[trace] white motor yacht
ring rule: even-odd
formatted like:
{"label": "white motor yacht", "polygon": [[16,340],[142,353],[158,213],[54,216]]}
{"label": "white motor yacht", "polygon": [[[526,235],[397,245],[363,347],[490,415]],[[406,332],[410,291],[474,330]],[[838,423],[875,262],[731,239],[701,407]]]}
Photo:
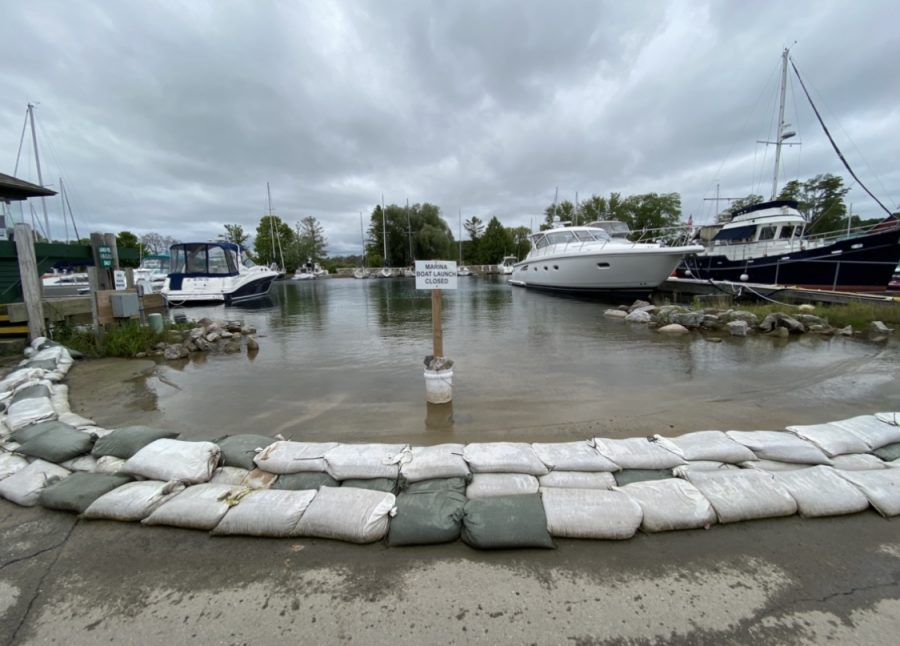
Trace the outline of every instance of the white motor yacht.
{"label": "white motor yacht", "polygon": [[168,274],[169,257],[164,255],[148,256],[143,258],[139,267],[133,271],[133,276],[135,284],[143,286],[145,292],[161,292]]}
{"label": "white motor yacht", "polygon": [[513,273],[513,269],[515,264],[518,260],[516,256],[505,256],[502,261],[497,267],[500,274],[508,275]]}
{"label": "white motor yacht", "polygon": [[513,285],[537,289],[575,293],[645,292],[654,289],[667,279],[685,255],[702,251],[703,246],[666,246],[662,243],[639,243],[612,237],[605,229],[589,226],[559,227],[530,235],[532,248],[524,261],[515,264],[509,282]]}
{"label": "white motor yacht", "polygon": [[267,294],[278,273],[270,268],[256,265],[244,255],[240,246],[234,243],[222,242],[183,243],[173,245],[170,249],[170,271],[161,292],[168,303],[175,306],[214,302],[237,303],[260,298]]}
{"label": "white motor yacht", "polygon": [[457,274],[459,276],[470,276],[474,273],[466,266],[462,265],[458,267]]}

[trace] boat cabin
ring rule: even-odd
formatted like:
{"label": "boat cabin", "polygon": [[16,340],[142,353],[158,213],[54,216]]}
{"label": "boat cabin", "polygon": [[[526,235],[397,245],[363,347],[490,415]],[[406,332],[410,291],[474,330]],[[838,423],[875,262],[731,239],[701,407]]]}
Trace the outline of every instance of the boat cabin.
{"label": "boat cabin", "polygon": [[599,221],[593,221],[586,225],[589,227],[604,229],[612,238],[626,238],[632,233],[629,227],[626,223],[616,220],[603,220]]}
{"label": "boat cabin", "polygon": [[211,242],[207,243],[183,243],[172,245],[170,251],[169,273],[184,276],[234,276],[240,274],[241,254],[241,249],[239,245],[229,242]]}
{"label": "boat cabin", "polygon": [[781,247],[800,240],[804,233],[806,222],[797,209],[797,202],[788,200],[782,200],[753,205],[735,212],[730,222],[721,228],[712,240],[713,246],[758,243],[769,243],[774,247]]}

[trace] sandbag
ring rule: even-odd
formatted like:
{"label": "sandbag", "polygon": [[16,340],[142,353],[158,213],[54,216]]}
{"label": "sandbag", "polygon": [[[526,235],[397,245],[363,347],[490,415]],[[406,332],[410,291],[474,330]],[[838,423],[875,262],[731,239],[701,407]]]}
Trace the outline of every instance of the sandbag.
{"label": "sandbag", "polygon": [[804,517],[817,517],[850,514],[865,510],[869,504],[868,499],[853,485],[839,475],[832,467],[820,465],[807,469],[775,473],[775,480],[786,489],[796,501],[800,515]]}
{"label": "sandbag", "polygon": [[409,453],[408,445],[404,444],[341,444],[330,450],[325,455],[328,473],[337,480],[356,479],[383,478],[397,479],[399,475],[400,462],[408,459]]}
{"label": "sandbag", "polygon": [[537,478],[531,475],[524,474],[474,473],[466,491],[466,497],[472,499],[501,496],[522,495],[530,495],[537,494],[539,490],[539,482]]}
{"label": "sandbag", "polygon": [[599,472],[611,472],[619,470],[619,466],[599,453],[595,447],[593,441],[583,441],[556,443],[535,443],[531,445],[538,458],[552,471]]}
{"label": "sandbag", "polygon": [[868,499],[871,505],[883,516],[890,517],[900,515],[900,469],[889,468],[884,470],[860,471],[835,471],[838,475],[856,486]]}
{"label": "sandbag", "polygon": [[97,458],[94,473],[118,474],[126,464],[124,459],[111,456],[102,456]]}
{"label": "sandbag", "polygon": [[404,490],[411,493],[420,492],[430,492],[453,491],[465,495],[466,490],[468,483],[468,478],[456,477],[458,478],[446,478],[425,480],[412,483],[406,483]]}
{"label": "sandbag", "polygon": [[215,469],[208,483],[232,485],[241,485],[246,477],[249,475],[250,471],[237,467],[220,467]]}
{"label": "sandbag", "polygon": [[254,463],[259,467],[269,472],[279,474],[289,474],[305,472],[326,472],[327,466],[324,456],[328,451],[337,447],[338,443],[330,442],[326,443],[302,442],[280,440],[273,442],[254,456]]}
{"label": "sandbag", "polygon": [[58,415],[59,421],[74,427],[78,427],[81,431],[82,427],[93,426],[95,421],[77,414],[70,411],[70,412],[63,413]]}
{"label": "sandbag", "polygon": [[315,491],[297,491],[262,489],[253,491],[241,500],[239,504],[229,509],[224,517],[212,531],[212,535],[243,535],[273,537],[284,537],[296,535],[295,529],[298,522],[317,494]]}
{"label": "sandbag", "polygon": [[696,487],[684,479],[671,479],[639,482],[627,485],[617,490],[627,495],[639,505],[642,511],[642,519],[640,527],[643,531],[650,533],[675,530],[703,528],[716,523],[716,514],[712,506]]}
{"label": "sandbag", "polygon": [[36,383],[26,384],[16,389],[11,399],[11,404],[25,399],[42,398],[51,398],[51,390],[47,382],[34,382]]}
{"label": "sandbag", "polygon": [[63,479],[48,485],[40,492],[39,503],[46,508],[82,514],[97,498],[131,481],[129,476],[119,475],[99,474],[79,472],[74,473]]}
{"label": "sandbag", "polygon": [[265,489],[272,488],[280,476],[257,468],[249,471],[240,484],[250,489]]}
{"label": "sandbag", "polygon": [[340,482],[340,486],[351,487],[396,494],[398,489],[398,481],[390,478],[371,478],[369,479],[351,479]]}
{"label": "sandbag", "polygon": [[847,455],[837,456],[832,459],[834,469],[846,471],[860,471],[886,468],[886,463],[875,455],[867,454],[859,454],[857,455]]}
{"label": "sandbag", "polygon": [[164,525],[209,531],[216,527],[230,508],[238,504],[251,490],[244,487],[224,484],[204,483],[187,488],[156,508],[142,523],[148,525]]}
{"label": "sandbag", "polygon": [[239,434],[218,439],[215,443],[221,448],[222,462],[223,466],[237,467],[252,470],[256,468],[254,459],[257,454],[275,441],[275,439],[267,436],[251,434]]}
{"label": "sandbag", "polygon": [[437,492],[401,493],[396,500],[396,515],[391,519],[387,543],[392,546],[434,544],[454,541],[459,538],[461,530],[466,497],[460,493],[449,491]]}
{"label": "sandbag", "polygon": [[38,459],[0,481],[0,496],[20,506],[33,506],[37,504],[41,490],[50,484],[69,475],[69,471],[55,464]]}
{"label": "sandbag", "polygon": [[775,461],[815,465],[816,464],[830,464],[829,459],[823,451],[810,442],[788,432],[768,431],[728,431],[727,435],[732,439],[751,449],[759,459],[766,459]]}
{"label": "sandbag", "polygon": [[555,537],[616,540],[629,538],[634,535],[641,523],[642,513],[640,506],[626,495],[618,491],[579,489],[549,488],[542,492],[543,504],[547,519],[547,526],[551,535]]}
{"label": "sandbag", "polygon": [[773,460],[761,459],[752,461],[744,462],[738,466],[745,469],[754,469],[762,471],[771,472],[790,471],[808,469],[816,465],[800,463],[782,462]]}
{"label": "sandbag", "polygon": [[125,522],[137,522],[148,516],[160,505],[178,493],[184,490],[185,484],[176,481],[168,482],[147,480],[135,482],[129,482],[99,497],[87,508],[83,514],[85,518],[115,520]]}
{"label": "sandbag", "polygon": [[835,423],[825,423],[812,425],[792,425],[787,427],[787,431],[811,442],[819,448],[829,457],[847,454],[856,454],[868,452],[872,447],[860,437]]}
{"label": "sandbag", "polygon": [[94,436],[79,431],[61,424],[59,428],[49,429],[21,443],[19,452],[25,455],[55,463],[60,463],[90,452],[95,440]]}
{"label": "sandbag", "polygon": [[732,470],[741,468],[739,465],[722,462],[705,460],[691,460],[685,465],[675,467],[672,471],[673,477],[685,478],[686,474],[692,471],[713,471],[729,469]]}
{"label": "sandbag", "polygon": [[689,433],[676,437],[668,438],[682,453],[685,459],[690,462],[699,461],[709,461],[734,464],[757,459],[755,455],[750,449],[728,437],[724,432],[716,430],[708,430]]}
{"label": "sandbag", "polygon": [[539,484],[542,489],[546,487],[565,488],[611,489],[616,483],[613,473],[607,472],[552,471],[549,474],[539,477]]}
{"label": "sandbag", "polygon": [[721,524],[748,520],[793,515],[797,510],[797,503],[785,488],[776,482],[773,475],[756,469],[743,469],[735,471],[697,472],[688,474],[688,479],[712,505]]}
{"label": "sandbag", "polygon": [[0,480],[1,480],[15,473],[28,465],[28,461],[23,456],[5,451],[0,451]]}
{"label": "sandbag", "polygon": [[72,427],[58,421],[50,421],[40,422],[20,429],[10,434],[10,439],[20,443],[24,443],[48,432],[52,432],[76,430]]}
{"label": "sandbag", "polygon": [[464,452],[464,458],[473,473],[508,473],[526,474],[537,476],[544,475],[550,471],[538,457],[531,445],[524,443],[498,442],[472,443],[466,446]]}
{"label": "sandbag", "polygon": [[322,486],[296,526],[294,535],[333,539],[362,544],[374,542],[383,539],[388,530],[389,516],[397,501],[393,494],[343,486],[339,488]]}
{"label": "sandbag", "polygon": [[96,457],[111,456],[127,460],[145,446],[159,439],[173,439],[178,437],[178,433],[146,426],[131,426],[118,429],[96,441],[91,453]]}
{"label": "sandbag", "polygon": [[900,428],[895,421],[891,422],[890,414],[882,413],[875,415],[864,415],[832,422],[832,424],[846,430],[863,440],[872,449],[877,449],[889,444],[900,442]]}
{"label": "sandbag", "polygon": [[900,459],[900,442],[887,445],[873,451],[874,455],[886,462],[890,462],[894,460]]}
{"label": "sandbag", "polygon": [[312,472],[300,472],[280,475],[271,488],[285,490],[318,490],[321,486],[337,487],[341,484],[326,473]]}
{"label": "sandbag", "polygon": [[464,444],[441,444],[424,447],[412,447],[410,455],[410,460],[401,466],[400,476],[409,482],[414,482],[432,479],[458,477],[469,477],[469,467],[464,458]]}
{"label": "sandbag", "polygon": [[71,412],[68,395],[69,391],[68,386],[64,384],[54,384],[50,389],[51,404],[59,416],[60,415]]}
{"label": "sandbag", "polygon": [[17,387],[29,381],[33,381],[39,379],[43,376],[44,371],[39,369],[27,368],[19,368],[6,376],[0,383],[0,393],[5,393],[10,396]]}
{"label": "sandbag", "polygon": [[63,467],[71,471],[75,472],[94,473],[96,470],[97,460],[92,455],[89,454],[83,455],[58,463]]}
{"label": "sandbag", "polygon": [[219,461],[221,453],[220,447],[211,442],[192,442],[169,439],[159,439],[144,447],[127,460],[121,471],[152,480],[178,480],[188,484],[208,482]]}
{"label": "sandbag", "polygon": [[614,476],[617,486],[623,486],[637,482],[669,479],[674,477],[673,469],[670,468],[666,469],[626,469],[615,473]]}
{"label": "sandbag", "polygon": [[883,422],[896,426],[900,426],[900,412],[881,412],[875,414],[876,418]]}
{"label": "sandbag", "polygon": [[600,453],[617,464],[623,469],[648,469],[652,470],[669,469],[686,463],[679,448],[666,439],[659,436],[655,436],[651,438],[637,438],[617,439],[595,438],[595,446]]}
{"label": "sandbag", "polygon": [[469,500],[465,503],[461,538],[467,545],[480,549],[538,548],[555,548],[548,529],[547,520],[540,494],[530,495],[503,496]]}
{"label": "sandbag", "polygon": [[53,408],[49,397],[35,397],[13,402],[8,406],[7,411],[6,423],[10,430],[15,431],[36,423],[48,420],[55,419],[57,415]]}

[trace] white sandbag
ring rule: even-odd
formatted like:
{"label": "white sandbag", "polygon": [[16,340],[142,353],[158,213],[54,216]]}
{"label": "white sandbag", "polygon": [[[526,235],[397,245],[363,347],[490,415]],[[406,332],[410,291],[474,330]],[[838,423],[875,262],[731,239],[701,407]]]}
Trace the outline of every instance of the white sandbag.
{"label": "white sandbag", "polygon": [[539,489],[539,482],[536,477],[528,474],[510,473],[505,474],[493,473],[474,473],[466,489],[466,497],[470,499],[501,496],[535,494]]}
{"label": "white sandbag", "polygon": [[314,490],[282,490],[260,489],[253,491],[241,499],[239,504],[230,508],[224,517],[212,531],[213,535],[243,535],[273,537],[285,537],[295,535],[296,525],[317,494]]}
{"label": "white sandbag", "polygon": [[727,523],[748,520],[793,515],[797,510],[797,504],[785,488],[776,482],[773,475],[756,469],[734,470],[688,473],[688,479],[712,505],[720,523]]}
{"label": "white sandbag", "polygon": [[51,388],[51,402],[58,415],[71,412],[68,393],[69,391],[68,386],[64,384],[53,384]]}
{"label": "white sandbag", "polygon": [[832,458],[833,466],[836,470],[851,471],[877,470],[886,468],[886,463],[875,455],[867,454],[858,454],[854,455],[843,455]]}
{"label": "white sandbag", "polygon": [[63,413],[58,415],[58,420],[63,423],[67,424],[74,427],[83,427],[92,426],[96,423],[92,420],[82,416],[70,411],[70,412]]}
{"label": "white sandbag", "polygon": [[601,472],[613,472],[619,470],[619,466],[599,453],[596,449],[592,440],[583,441],[556,443],[535,443],[531,445],[538,458],[552,471]]}
{"label": "white sandbag", "polygon": [[86,425],[82,426],[77,427],[80,431],[92,434],[99,439],[108,435],[114,432],[112,429],[108,429],[104,428],[94,425]]}
{"label": "white sandbag", "polygon": [[28,368],[20,368],[6,376],[0,383],[0,392],[9,397],[17,387],[27,382],[37,380],[44,376],[45,371],[40,369]]}
{"label": "white sandbag", "polygon": [[672,472],[674,477],[681,478],[685,478],[688,473],[692,471],[715,471],[728,469],[732,470],[742,468],[738,465],[723,462],[707,460],[691,460],[685,465],[674,468]]}
{"label": "white sandbag", "polygon": [[816,517],[851,514],[865,510],[869,504],[868,499],[852,484],[837,474],[833,467],[819,465],[807,469],[775,473],[775,480],[787,489],[797,503],[799,514],[804,517]]}
{"label": "white sandbag", "polygon": [[817,465],[797,463],[784,462],[772,460],[760,459],[759,460],[744,462],[739,465],[743,469],[756,469],[761,471],[772,472],[789,471],[807,469]]}
{"label": "white sandbag", "polygon": [[827,456],[832,457],[839,455],[865,453],[873,448],[858,436],[835,423],[826,423],[811,425],[789,425],[786,430],[798,436],[811,442],[821,449]]}
{"label": "white sandbag", "polygon": [[724,432],[716,430],[708,430],[688,433],[677,437],[667,438],[673,444],[680,449],[685,459],[690,462],[699,461],[710,461],[734,464],[757,459],[755,455],[750,449],[728,437]]}
{"label": "white sandbag", "polygon": [[846,430],[862,439],[873,451],[889,444],[900,442],[900,428],[890,416],[895,414],[882,413],[875,415],[863,415],[832,422],[832,424]]}
{"label": "white sandbag", "polygon": [[640,505],[625,494],[617,491],[586,489],[546,488],[541,494],[550,534],[555,537],[595,539],[628,539],[634,535],[641,523],[642,513]]}
{"label": "white sandbag", "polygon": [[39,351],[22,363],[27,363],[35,361],[46,361],[51,360],[58,363],[64,356],[69,356],[65,347],[57,345],[58,346],[52,346]]}
{"label": "white sandbag", "polygon": [[5,451],[0,451],[0,480],[4,479],[19,471],[28,465],[27,459],[23,456]]}
{"label": "white sandbag", "polygon": [[1,446],[0,444],[0,448],[4,451],[12,453],[17,451],[22,445],[18,442],[6,440]]}
{"label": "white sandbag", "polygon": [[679,448],[670,441],[659,436],[653,436],[653,438],[638,438],[616,439],[598,438],[594,440],[597,450],[603,455],[624,469],[647,469],[656,470],[672,468],[687,463]]}
{"label": "white sandbag", "polygon": [[32,506],[37,505],[41,490],[49,484],[70,474],[68,470],[58,465],[38,459],[0,480],[0,496],[20,506]]}
{"label": "white sandbag", "polygon": [[97,460],[92,455],[88,454],[59,463],[61,466],[71,471],[85,472],[90,473],[96,472]]}
{"label": "white sandbag", "polygon": [[900,412],[881,412],[876,414],[876,418],[883,422],[896,426],[900,426]]}
{"label": "white sandbag", "polygon": [[606,472],[550,471],[552,472],[540,477],[539,482],[540,487],[569,488],[604,489],[608,490],[615,486],[616,482],[612,473]]}
{"label": "white sandbag", "polygon": [[144,480],[125,484],[96,499],[84,512],[84,518],[115,520],[125,522],[135,522],[143,520],[162,504],[185,489],[185,485],[177,481],[166,482],[153,480]]}
{"label": "white sandbag", "polygon": [[229,466],[216,468],[209,482],[214,484],[235,485],[241,485],[250,472],[249,470],[238,467],[230,467]]}
{"label": "white sandbag", "polygon": [[325,443],[288,441],[282,440],[272,443],[254,456],[254,463],[262,469],[271,473],[280,474],[288,474],[304,472],[324,472],[328,469],[324,454],[340,445],[332,442]]}
{"label": "white sandbag", "polygon": [[371,490],[348,487],[331,487],[323,486],[297,524],[294,535],[333,539],[356,543],[371,543],[382,539],[386,535],[389,525],[389,516],[395,507],[396,498],[393,494]]}
{"label": "white sandbag", "polygon": [[268,472],[258,468],[247,473],[241,483],[244,486],[250,489],[269,489],[276,482],[279,476],[276,474]]}
{"label": "white sandbag", "polygon": [[464,458],[473,473],[516,473],[537,476],[547,474],[549,470],[536,454],[532,446],[526,443],[496,442],[487,443],[471,443],[466,446],[464,452]]}
{"label": "white sandbag", "polygon": [[249,489],[231,485],[207,483],[188,487],[161,505],[141,522],[147,525],[164,525],[209,531],[216,527],[229,509],[239,503],[241,499],[250,493]]}
{"label": "white sandbag", "polygon": [[49,397],[36,397],[16,401],[10,404],[7,410],[7,416],[6,423],[10,430],[15,431],[38,422],[56,419],[57,415],[53,407]]}
{"label": "white sandbag", "polygon": [[751,449],[758,458],[782,462],[809,464],[830,464],[829,460],[823,451],[810,442],[788,432],[772,431],[728,431],[727,435],[732,439]]}
{"label": "white sandbag", "polygon": [[900,470],[892,468],[882,470],[860,471],[836,471],[838,475],[855,485],[868,499],[871,505],[881,514],[886,517],[900,516]]}
{"label": "white sandbag", "polygon": [[400,475],[409,482],[415,482],[439,478],[468,477],[470,472],[469,467],[464,458],[464,445],[451,443],[422,447],[415,447],[411,449],[410,460],[401,466]]}
{"label": "white sandbag", "polygon": [[682,479],[672,479],[636,482],[617,489],[638,503],[642,511],[641,529],[646,532],[657,532],[708,527],[716,522],[716,514],[712,506],[694,485]]}
{"label": "white sandbag", "polygon": [[122,470],[125,473],[153,480],[179,480],[189,484],[208,482],[220,459],[221,448],[213,442],[194,442],[170,439],[158,439],[145,446],[127,460]]}
{"label": "white sandbag", "polygon": [[112,456],[102,456],[98,458],[97,457],[94,471],[95,473],[114,474],[118,474],[124,466],[126,461],[123,459]]}
{"label": "white sandbag", "polygon": [[387,478],[397,479],[399,475],[400,462],[408,459],[410,452],[407,444],[341,444],[326,452],[327,471],[335,480],[358,479]]}

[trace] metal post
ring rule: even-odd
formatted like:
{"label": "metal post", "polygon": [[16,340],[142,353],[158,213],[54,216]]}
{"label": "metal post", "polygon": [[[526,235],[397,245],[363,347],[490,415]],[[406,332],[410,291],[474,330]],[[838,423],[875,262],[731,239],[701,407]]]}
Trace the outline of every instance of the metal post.
{"label": "metal post", "polygon": [[32,340],[45,335],[46,329],[42,305],[42,287],[38,273],[33,234],[30,227],[23,223],[17,223],[14,227],[15,241],[24,301],[28,318],[29,336]]}

